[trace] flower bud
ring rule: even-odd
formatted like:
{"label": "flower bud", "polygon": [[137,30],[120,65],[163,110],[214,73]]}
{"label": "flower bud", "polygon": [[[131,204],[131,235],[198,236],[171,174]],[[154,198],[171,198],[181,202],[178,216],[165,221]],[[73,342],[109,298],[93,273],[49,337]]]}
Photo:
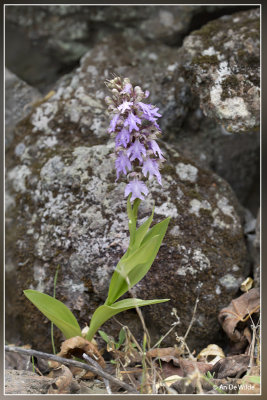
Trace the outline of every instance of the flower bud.
{"label": "flower bud", "polygon": [[106,104],[109,105],[114,104],[114,103],[111,97],[110,96],[106,96],[105,99]]}

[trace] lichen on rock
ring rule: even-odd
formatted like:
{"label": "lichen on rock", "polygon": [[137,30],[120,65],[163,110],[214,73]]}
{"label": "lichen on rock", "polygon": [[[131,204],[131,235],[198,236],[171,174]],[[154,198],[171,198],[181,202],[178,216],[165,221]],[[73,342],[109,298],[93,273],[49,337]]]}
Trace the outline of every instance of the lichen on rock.
{"label": "lichen on rock", "polygon": [[259,128],[260,117],[260,8],[250,10],[234,14],[230,16],[224,16],[207,24],[200,29],[193,32],[184,40],[183,47],[179,50],[185,61],[184,72],[191,85],[191,89],[199,96],[201,106],[205,115],[214,118],[229,131],[235,133],[253,130]]}

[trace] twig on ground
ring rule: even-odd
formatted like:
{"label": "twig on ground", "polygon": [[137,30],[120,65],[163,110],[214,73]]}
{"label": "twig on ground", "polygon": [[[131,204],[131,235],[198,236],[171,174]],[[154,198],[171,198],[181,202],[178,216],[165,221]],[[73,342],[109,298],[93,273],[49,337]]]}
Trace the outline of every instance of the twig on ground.
{"label": "twig on ground", "polygon": [[175,321],[172,325],[172,326],[165,335],[161,337],[158,341],[151,349],[153,349],[159,346],[160,344],[171,332],[180,322],[178,320],[176,323]]}
{"label": "twig on ground", "polygon": [[[146,335],[147,342],[147,346],[149,350],[150,348],[150,336],[147,328],[145,322],[144,318],[140,309],[137,304],[135,307],[140,320],[144,331]],[[136,298],[135,295],[131,289],[130,282],[128,277],[126,277],[126,281],[128,285],[128,290],[132,298],[134,299]]]}
{"label": "twig on ground", "polygon": [[42,352],[36,351],[36,350],[20,348],[15,346],[9,346],[5,345],[5,351],[25,354],[30,356],[32,355],[41,358],[55,361],[65,365],[70,365],[90,371],[106,379],[119,385],[126,390],[131,393],[140,394],[136,390],[129,385],[121,381],[104,371],[100,369],[90,365],[84,363],[69,359]]}
{"label": "twig on ground", "polygon": [[[189,355],[189,359],[194,360],[195,360],[195,357],[194,357],[186,343],[186,339],[190,331],[192,326],[195,319],[196,312],[198,303],[199,302],[199,298],[197,297],[194,308],[191,320],[187,330],[184,336],[180,338],[175,332],[176,340],[182,344],[182,349],[184,349],[185,348]],[[204,394],[201,382],[202,375],[196,365],[194,365],[194,370],[188,377],[188,378],[192,383],[195,378],[195,384],[199,394]]]}
{"label": "twig on ground", "polygon": [[187,330],[183,338],[184,340],[185,342],[186,340],[186,339],[190,331],[192,326],[195,319],[195,315],[196,313],[197,307],[199,300],[198,296],[195,303],[194,311],[193,309],[193,314],[189,325]]}
{"label": "twig on ground", "polygon": [[123,371],[119,370],[120,375],[121,374],[123,373],[127,374],[128,377],[134,387],[135,387],[135,384],[132,377],[129,373],[129,371],[126,371],[126,369],[121,360],[119,358],[118,362],[119,360],[119,363],[123,369]]}
{"label": "twig on ground", "polygon": [[[86,354],[84,352],[82,356],[82,357],[92,365],[96,368],[98,369],[98,368],[103,371],[103,370],[99,364],[94,360]],[[112,394],[112,392],[109,384],[109,380],[108,380],[105,378],[103,378],[104,383],[106,387],[107,392],[108,394]]]}
{"label": "twig on ground", "polygon": [[252,340],[249,349],[250,360],[249,362],[247,374],[249,374],[250,371],[254,364],[255,343],[257,334],[257,329],[258,329],[260,325],[259,321],[260,321],[259,319],[256,326],[251,316],[250,317],[252,324],[251,326],[252,330]]}

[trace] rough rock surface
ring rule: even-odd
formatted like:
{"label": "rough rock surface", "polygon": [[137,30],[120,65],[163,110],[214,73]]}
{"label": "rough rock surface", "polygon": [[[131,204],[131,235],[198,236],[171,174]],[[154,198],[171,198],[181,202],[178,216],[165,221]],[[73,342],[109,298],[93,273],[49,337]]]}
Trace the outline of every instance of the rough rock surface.
{"label": "rough rock surface", "polygon": [[[8,37],[12,44],[7,50],[7,63],[12,65],[14,71],[26,81],[39,87],[42,91],[66,72],[66,68],[72,68],[87,51],[93,48],[103,37],[107,38],[116,32],[119,36],[127,33],[131,36],[140,36],[148,43],[161,43],[170,44],[181,43],[183,35],[188,31],[191,20],[195,14],[206,8],[200,7],[183,7],[175,6],[171,8],[162,6],[157,7],[145,6],[87,6],[77,5],[43,6],[36,7],[32,6],[14,6],[6,8],[6,20]],[[118,40],[122,52],[126,50],[128,46],[122,40]],[[34,54],[34,57],[23,58],[25,54]],[[46,66],[47,76],[44,75],[42,65]],[[19,38],[15,33],[20,32]],[[16,47],[16,52],[12,51]],[[34,63],[35,68],[31,68]]]}
{"label": "rough rock surface", "polygon": [[33,372],[22,370],[13,370],[5,369],[5,395],[16,394],[20,395],[21,394],[47,394],[50,386],[54,380],[50,378],[44,376],[40,376]]}
{"label": "rough rock surface", "polygon": [[7,149],[13,138],[15,125],[29,113],[32,104],[41,98],[41,95],[38,90],[28,85],[7,69],[5,69],[5,144]]}
{"label": "rough rock surface", "polygon": [[179,151],[197,163],[201,167],[210,169],[227,181],[230,184],[242,205],[249,209],[256,216],[260,203],[260,172],[259,168],[260,164],[260,132],[247,132],[242,136],[226,132],[224,128],[213,119],[203,117],[203,114],[198,107],[194,110],[189,110],[188,114],[183,124],[176,133],[168,129],[168,141],[174,145]]}
{"label": "rough rock surface", "polygon": [[[120,6],[64,5],[12,6],[7,6],[5,10],[6,22],[6,61],[8,67],[24,80],[37,87],[43,92],[61,76],[71,70],[85,52],[94,47],[99,40],[116,32],[120,35],[124,32],[129,32],[134,36],[138,35],[148,42],[161,43],[173,46],[180,46],[185,35],[189,33],[192,29],[196,29],[211,19],[216,18],[224,13],[232,13],[239,7],[231,6],[181,6],[177,5],[169,6]],[[119,41],[122,48],[126,48],[123,41]]]}
{"label": "rough rock surface", "polygon": [[[203,167],[211,169],[230,183],[242,204],[246,204],[252,194],[259,189],[253,187],[258,178],[259,152],[259,135],[254,132],[243,135],[242,141],[235,135],[226,135],[222,133],[222,128],[212,120],[205,118],[198,107],[198,103],[192,96],[189,89],[189,85],[179,73],[179,66],[181,62],[177,56],[177,50],[163,44],[147,44],[140,36],[124,32],[120,36],[113,34],[99,42],[95,47],[82,58],[80,68],[72,73],[65,76],[57,86],[64,86],[59,95],[52,97],[48,108],[47,104],[40,106],[34,114],[36,130],[51,130],[71,131],[73,125],[77,136],[77,121],[79,134],[86,138],[92,131],[99,136],[106,137],[106,116],[104,112],[102,101],[106,89],[103,81],[104,77],[110,77],[114,72],[131,78],[136,84],[140,84],[151,91],[151,102],[158,105],[163,115],[160,122],[161,127],[167,139],[172,141],[178,149]],[[252,211],[256,211],[259,205],[257,200]],[[123,36],[124,49],[119,45]],[[21,94],[10,92],[9,98],[13,93],[16,98]],[[43,121],[41,128],[39,119]],[[7,113],[10,108],[7,103]],[[89,107],[94,103],[94,108]]]}
{"label": "rough rock surface", "polygon": [[[6,183],[7,229],[6,241],[7,247],[7,290],[10,295],[7,304],[7,339],[11,340],[16,320],[16,332],[20,332],[26,342],[30,342],[34,348],[50,350],[49,330],[50,326],[35,308],[23,297],[22,290],[30,287],[52,295],[55,268],[60,265],[57,289],[57,298],[65,303],[73,310],[82,326],[88,322],[96,306],[102,304],[106,297],[110,277],[119,259],[127,248],[128,240],[127,223],[123,193],[124,183],[114,184],[115,178],[113,163],[109,156],[113,148],[113,142],[106,143],[108,121],[103,108],[104,91],[93,92],[94,77],[89,54],[83,62],[80,75],[62,81],[54,96],[34,110],[31,115],[17,126],[17,136],[7,155],[8,170]],[[218,337],[220,329],[217,319],[218,310],[227,304],[238,292],[240,283],[248,273],[248,258],[238,211],[238,203],[228,184],[213,173],[198,167],[166,144],[162,144],[168,162],[162,171],[164,190],[151,183],[151,195],[140,208],[140,221],[149,214],[155,199],[156,222],[167,216],[172,217],[168,232],[158,256],[149,273],[135,288],[136,295],[141,298],[171,298],[170,302],[157,306],[144,308],[143,312],[151,331],[152,341],[157,339],[168,330],[173,321],[170,312],[175,307],[180,318],[179,334],[184,334],[190,322],[196,296],[200,299],[196,321],[188,338],[189,345],[197,349]],[[138,317],[133,310],[117,317],[124,323],[128,324],[138,339],[142,338]],[[111,320],[106,326],[115,336],[121,327]],[[87,93],[79,80],[82,73],[83,79],[89,84]],[[174,338],[170,336],[167,342],[173,343]],[[17,151],[24,145],[24,151]]]}
{"label": "rough rock surface", "polygon": [[191,84],[191,88],[199,98],[201,107],[206,115],[215,119],[229,131],[234,132],[250,131],[259,127],[260,119],[260,7],[251,10],[237,13],[230,16],[224,16],[207,24],[200,29],[193,32],[185,39],[180,52],[184,59],[184,72]]}
{"label": "rough rock surface", "polygon": [[254,260],[254,269],[253,267],[255,285],[256,287],[260,286],[261,270],[261,264],[260,262],[261,258],[260,254],[261,240],[261,213],[259,208],[256,223],[256,231],[254,243],[253,243],[255,251]]}
{"label": "rough rock surface", "polygon": [[[107,137],[107,121],[106,106],[103,100],[107,93],[104,80],[112,78],[113,74],[130,77],[133,84],[138,84],[150,91],[150,101],[160,107],[162,115],[161,122],[161,127],[165,132],[175,128],[176,130],[181,126],[186,115],[191,96],[189,92],[189,87],[182,77],[177,81],[177,54],[175,50],[163,44],[157,45],[153,44],[149,45],[138,35],[134,36],[129,31],[111,35],[100,42],[81,59],[80,67],[73,73],[64,76],[57,84],[58,91],[51,99],[49,103],[45,103],[36,109],[31,120],[34,126],[34,132],[43,131],[50,135],[54,132],[73,135],[76,137],[91,138],[95,144],[96,136],[100,141]],[[124,41],[125,49],[120,46],[120,41]],[[57,136],[53,135],[53,141]]]}
{"label": "rough rock surface", "polygon": [[[66,62],[76,60],[87,51],[89,46],[98,38],[114,32],[132,28],[148,40],[158,40],[170,45],[176,44],[180,42],[183,36],[188,30],[193,17],[204,12],[208,15],[214,13],[216,7],[210,6],[159,6],[155,7],[147,6],[89,6],[77,5],[65,6],[67,5],[48,6],[41,5],[37,7],[28,5],[23,7],[7,7],[6,12],[6,18],[7,22],[20,27],[29,37],[33,41],[42,40],[50,51],[57,53],[57,57],[62,59]],[[217,7],[216,11],[225,9],[229,11],[226,7]]]}

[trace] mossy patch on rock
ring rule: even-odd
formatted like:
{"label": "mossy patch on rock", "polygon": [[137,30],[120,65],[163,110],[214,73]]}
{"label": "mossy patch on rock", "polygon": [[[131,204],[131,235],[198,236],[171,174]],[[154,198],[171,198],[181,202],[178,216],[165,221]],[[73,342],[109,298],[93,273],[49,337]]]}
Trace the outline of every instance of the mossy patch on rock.
{"label": "mossy patch on rock", "polygon": [[222,83],[222,87],[221,100],[224,100],[229,97],[233,97],[236,93],[239,87],[239,82],[238,78],[234,75],[230,75],[225,79],[224,79]]}
{"label": "mossy patch on rock", "polygon": [[192,64],[203,65],[218,65],[218,63],[219,61],[217,56],[215,55],[210,55],[212,56],[206,55],[200,55],[202,56],[197,56],[192,59]]}

